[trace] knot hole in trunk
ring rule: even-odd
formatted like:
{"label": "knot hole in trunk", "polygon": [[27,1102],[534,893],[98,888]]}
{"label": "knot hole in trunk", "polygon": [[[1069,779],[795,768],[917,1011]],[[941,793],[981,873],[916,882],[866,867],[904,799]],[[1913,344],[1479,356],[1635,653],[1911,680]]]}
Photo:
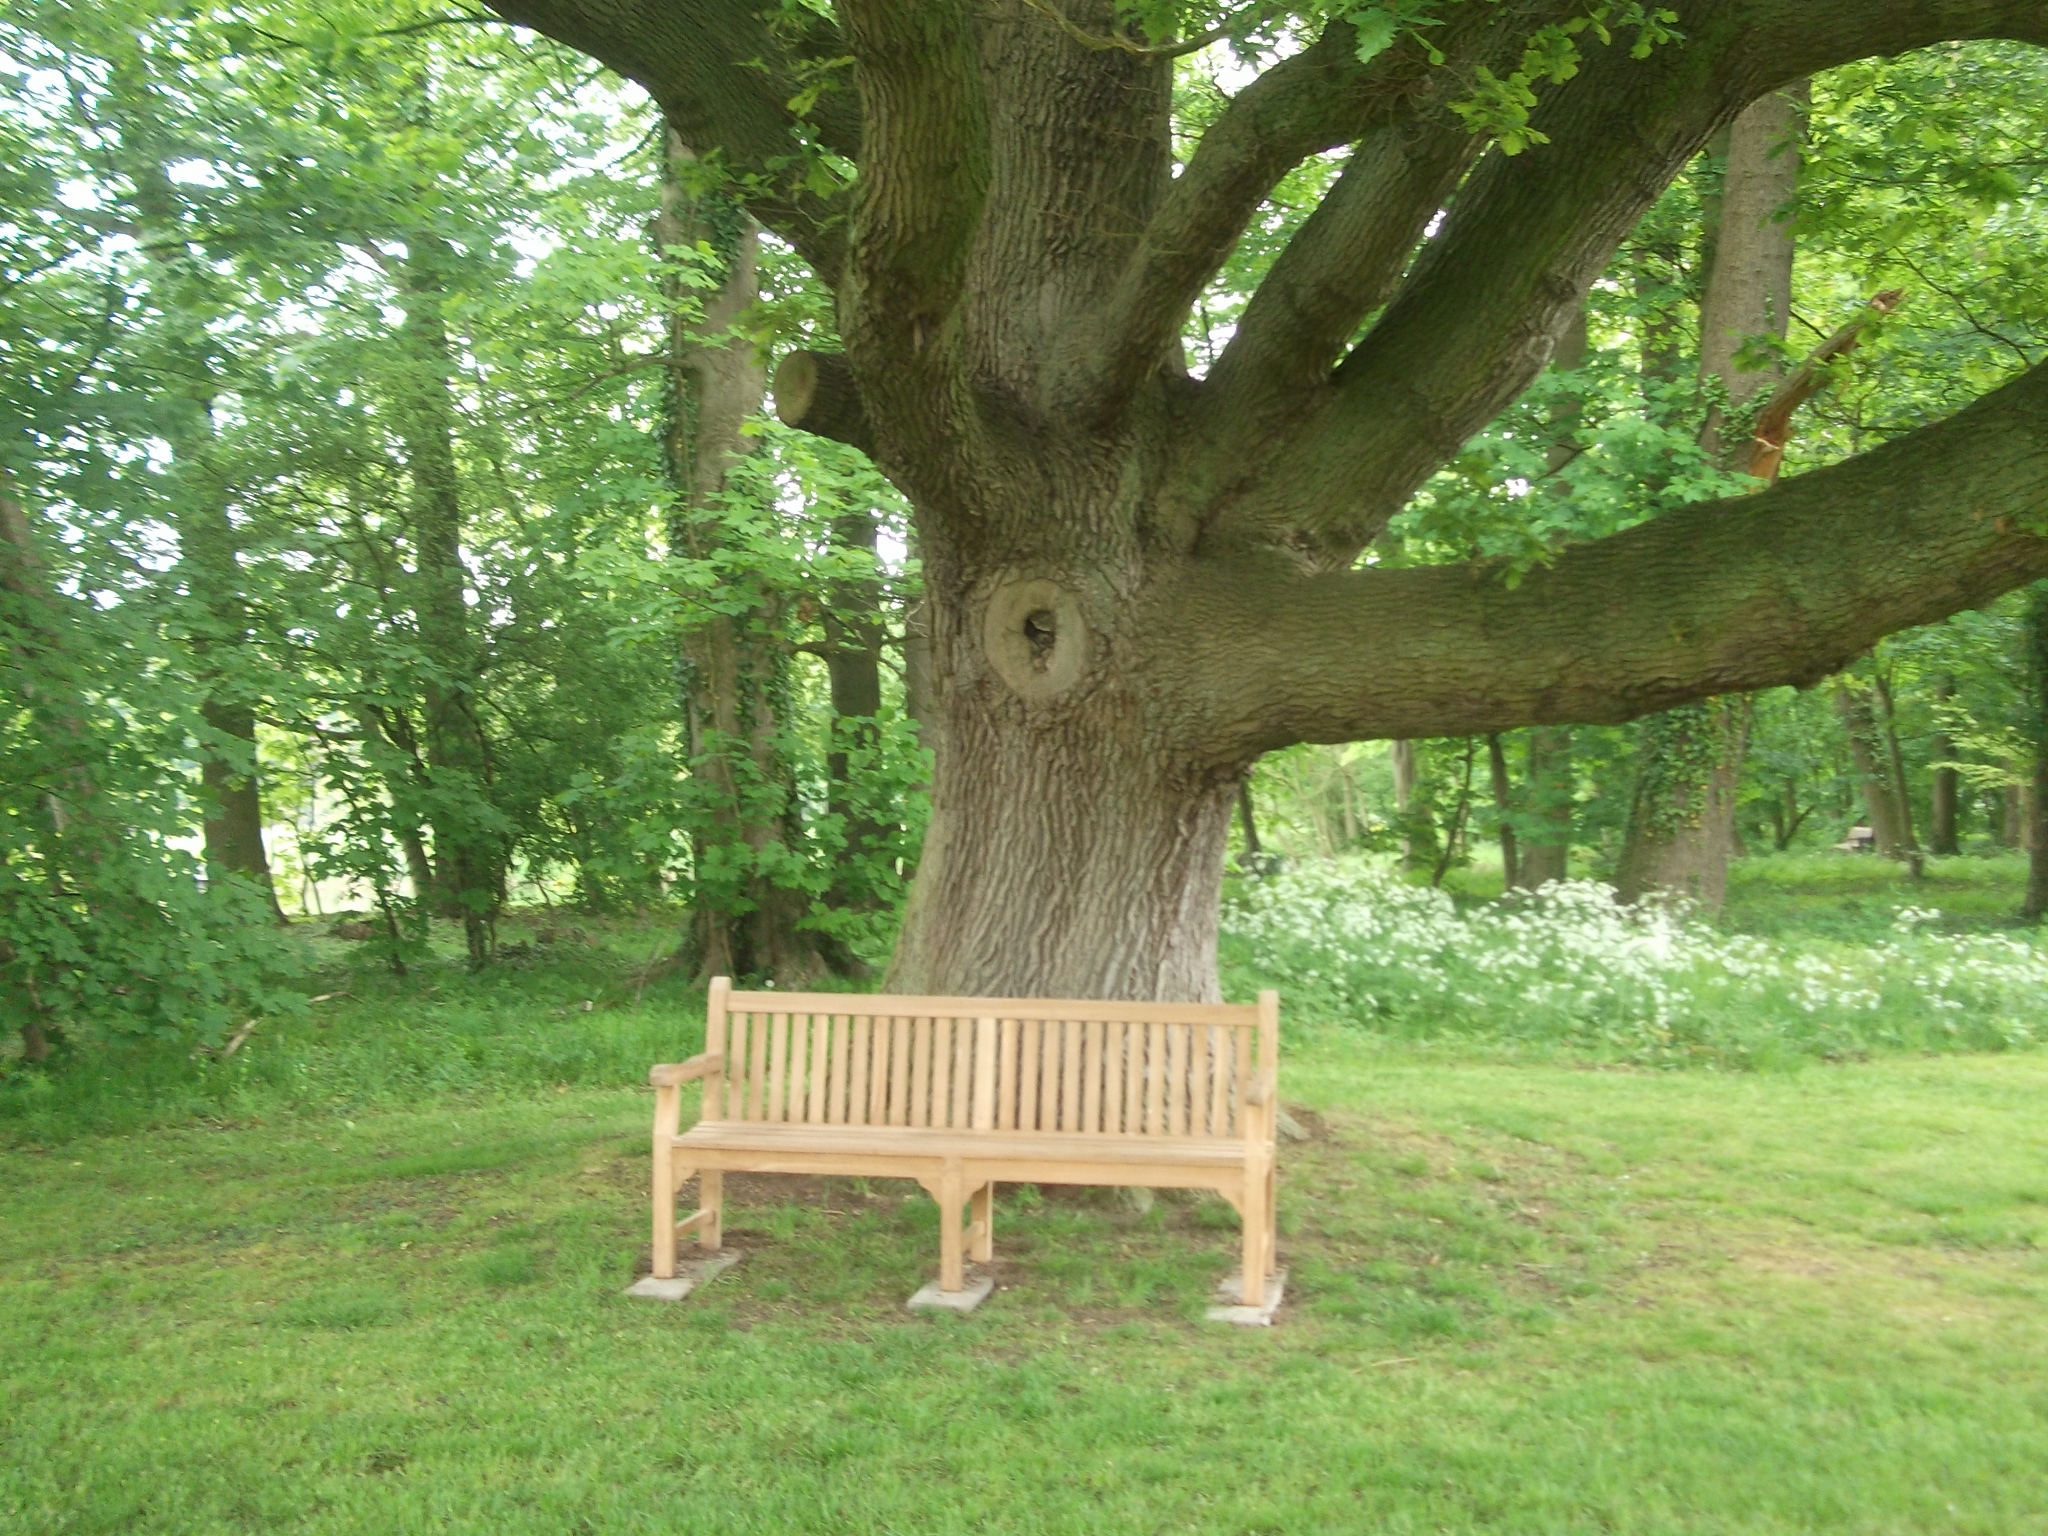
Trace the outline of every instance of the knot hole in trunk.
{"label": "knot hole in trunk", "polygon": [[1057,617],[1050,609],[1040,609],[1026,616],[1023,625],[1026,638],[1032,649],[1035,662],[1042,667],[1049,662],[1057,637]]}
{"label": "knot hole in trunk", "polygon": [[984,622],[984,650],[998,675],[1016,692],[1031,702],[1047,702],[1070,688],[1087,672],[1091,657],[1091,638],[1076,595],[1055,583],[1040,578],[1007,582],[992,593]]}

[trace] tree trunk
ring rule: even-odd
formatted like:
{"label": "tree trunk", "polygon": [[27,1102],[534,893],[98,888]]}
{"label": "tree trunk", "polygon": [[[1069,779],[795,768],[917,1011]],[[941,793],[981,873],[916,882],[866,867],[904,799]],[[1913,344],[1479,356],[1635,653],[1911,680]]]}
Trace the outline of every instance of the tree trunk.
{"label": "tree trunk", "polygon": [[1573,829],[1575,788],[1571,766],[1572,734],[1568,727],[1541,727],[1529,732],[1527,748],[1527,804],[1523,818],[1515,886],[1534,891],[1549,883],[1569,878],[1569,853]]}
{"label": "tree trunk", "polygon": [[287,922],[274,888],[264,843],[262,806],[254,764],[256,760],[255,718],[252,709],[211,698],[201,708],[210,728],[241,744],[251,768],[244,771],[217,749],[205,752],[201,764],[202,787],[215,811],[202,822],[205,858],[209,871],[225,871],[254,880],[267,896],[275,921]]}
{"label": "tree trunk", "polygon": [[1873,689],[1882,710],[1882,741],[1885,753],[1884,765],[1889,771],[1891,792],[1896,805],[1901,841],[1901,857],[1908,864],[1912,878],[1917,879],[1923,875],[1923,861],[1914,826],[1911,795],[1897,729],[1895,704],[1889,680],[1881,670],[1875,677]]}
{"label": "tree trunk", "polygon": [[205,279],[196,272],[166,159],[172,152],[149,105],[134,101],[118,86],[110,96],[111,114],[120,126],[121,153],[134,184],[137,218],[157,306],[165,316],[167,366],[159,395],[171,451],[171,504],[180,547],[176,574],[197,614],[188,626],[203,719],[224,741],[200,741],[201,786],[212,809],[202,822],[204,856],[210,879],[227,873],[257,886],[277,923],[285,923],[265,851],[253,708],[234,675],[249,639],[249,617],[239,559],[239,540],[213,463],[215,367],[201,319],[214,309]]}
{"label": "tree trunk", "polygon": [[[1741,368],[1736,360],[1744,342],[1760,337],[1785,338],[1789,315],[1795,237],[1786,210],[1796,196],[1804,87],[1764,96],[1738,116],[1728,134],[1724,175],[1708,209],[1706,277],[1700,309],[1700,379],[1724,398],[1710,401],[1701,433],[1702,445],[1724,462],[1747,456],[1743,438],[1730,430],[1752,398],[1781,376],[1776,368]],[[1625,900],[1660,886],[1683,893],[1717,913],[1725,894],[1728,862],[1737,848],[1735,818],[1750,705],[1728,704],[1719,720],[1691,716],[1643,733],[1643,752],[1677,751],[1680,755],[1662,763],[1645,760],[1617,877]],[[1711,738],[1737,757],[1723,761],[1693,756],[1696,745]]]}
{"label": "tree trunk", "polygon": [[1411,821],[1413,801],[1418,772],[1415,748],[1413,740],[1397,739],[1388,743],[1397,813],[1401,823],[1401,852],[1404,865],[1413,862],[1415,855],[1415,843]]}
{"label": "tree trunk", "polygon": [[[892,985],[967,992],[1206,997],[1229,799],[1252,760],[1291,743],[1478,736],[1526,725],[1621,721],[1707,697],[1823,678],[1878,638],[2048,574],[2048,540],[1983,508],[2036,504],[2048,460],[2038,429],[2048,372],[2029,372],[1948,420],[1756,497],[1678,509],[1618,535],[1565,547],[1513,585],[1488,561],[1392,570],[1358,559],[1413,496],[1544,367],[1571,311],[1679,168],[1749,101],[1820,69],[1963,35],[2048,40],[2038,0],[1811,5],[1787,0],[1672,0],[1673,39],[1639,50],[1589,45],[1531,109],[1537,153],[1494,154],[1459,113],[1481,68],[1505,79],[1559,8],[1455,4],[1365,61],[1340,15],[1220,106],[1177,159],[1174,50],[1119,46],[1112,6],[843,3],[764,13],[754,4],[496,0],[499,7],[637,78],[833,290],[848,389],[814,390],[830,435],[865,443],[914,506],[930,592],[933,660],[948,732],[936,777],[931,848],[910,905]],[[1250,296],[1228,342],[1199,379],[1175,364],[1188,317],[1291,168],[1339,146],[1345,166]],[[827,175],[811,146],[855,164],[856,176]]]}
{"label": "tree trunk", "polygon": [[1731,129],[1717,210],[1708,230],[1711,248],[1700,313],[1700,376],[1721,386],[1727,405],[1711,404],[1701,436],[1703,445],[1717,458],[1736,463],[1743,454],[1742,437],[1730,430],[1742,421],[1744,407],[1760,392],[1783,378],[1778,366],[1744,367],[1737,360],[1745,344],[1761,337],[1782,341],[1788,332],[1795,242],[1790,210],[1796,198],[1809,89],[1803,84],[1762,97],[1737,117]]}
{"label": "tree trunk", "polygon": [[1634,901],[1654,890],[1670,891],[1697,903],[1708,912],[1718,913],[1725,900],[1734,804],[1749,725],[1750,700],[1745,696],[1710,700],[1652,717],[1641,724],[1640,767],[1631,806],[1630,830],[1616,874],[1617,893],[1623,901]]}
{"label": "tree trunk", "polygon": [[[1934,769],[1929,828],[1929,852],[1935,856],[1955,856],[1960,853],[1959,830],[1960,775],[1954,767],[1938,766]],[[1956,757],[1955,743],[1944,729],[1937,732],[1934,743],[1937,764],[1952,763]],[[1955,680],[1952,674],[1943,673],[1936,680],[1937,712],[1954,697]]]}
{"label": "tree trunk", "polygon": [[2035,748],[2032,777],[2026,817],[2029,876],[2021,910],[2023,920],[2036,923],[2048,915],[2048,582],[2037,584],[2030,593],[2023,632],[2028,693],[2030,697]]}
{"label": "tree trunk", "polygon": [[1879,856],[1889,859],[1905,859],[1910,846],[1910,835],[1898,797],[1896,781],[1882,743],[1881,732],[1868,690],[1838,683],[1835,702],[1849,742],[1854,770]]}
{"label": "tree trunk", "polygon": [[[0,632],[7,640],[20,703],[29,710],[39,747],[49,754],[47,762],[10,765],[15,771],[41,778],[50,786],[39,798],[38,813],[28,818],[30,843],[41,850],[44,882],[55,891],[64,890],[69,853],[65,835],[94,798],[93,754],[83,701],[67,685],[61,653],[64,643],[62,622],[25,509],[14,494],[11,476],[0,464]],[[41,1063],[50,1053],[50,1029],[32,970],[21,978],[23,1060]],[[0,939],[0,964],[18,959],[11,945]]]}
{"label": "tree trunk", "polygon": [[[954,687],[921,864],[884,990],[935,994],[1216,1000],[1217,884],[1238,799],[1238,776],[1189,774],[1172,749],[1106,698],[1069,721],[1031,721],[1019,710],[987,710],[962,704],[975,690]],[[1129,700],[1133,678],[1105,678],[1102,692]]]}
{"label": "tree trunk", "polygon": [[1495,805],[1498,837],[1502,858],[1504,889],[1513,888],[1520,884],[1512,788],[1505,751],[1499,733],[1490,733],[1487,738],[1491,787]]}
{"label": "tree trunk", "polygon": [[397,416],[411,489],[410,515],[415,561],[413,604],[420,646],[429,668],[421,686],[424,756],[429,781],[435,888],[428,898],[462,923],[470,965],[481,968],[490,959],[506,854],[490,801],[491,748],[478,711],[481,659],[467,613],[470,576],[462,555],[463,515],[461,482],[455,454],[454,361],[443,312],[454,253],[445,241],[423,230],[409,234],[399,297],[404,313]]}
{"label": "tree trunk", "polygon": [[2023,921],[2038,922],[2048,915],[2048,744],[2044,744],[2036,753],[2028,807],[2028,841],[2029,875],[2021,910]]}
{"label": "tree trunk", "polygon": [[[860,775],[851,768],[858,758],[872,755],[880,740],[876,721],[882,708],[881,657],[884,633],[880,610],[880,583],[871,575],[857,575],[833,582],[825,595],[823,621],[829,688],[833,714],[831,750],[827,754],[828,810],[841,821],[845,847],[827,903],[836,907],[875,908],[885,900],[885,888],[863,875],[863,865],[884,855],[894,829],[858,802]],[[834,544],[871,562],[876,553],[877,527],[872,513],[859,512],[833,519]],[[835,969],[846,969],[853,959],[849,954]]]}
{"label": "tree trunk", "polygon": [[[693,832],[694,910],[684,953],[699,975],[765,976],[784,986],[805,986],[829,971],[818,936],[797,926],[808,914],[808,896],[791,882],[795,782],[783,741],[791,655],[784,597],[753,572],[727,577],[726,602],[696,618],[681,642],[687,745],[693,779],[704,792]],[[730,468],[750,447],[741,427],[764,405],[767,379],[752,341],[736,330],[742,313],[758,299],[758,229],[728,190],[692,191],[687,182],[694,156],[673,129],[666,126],[662,203],[651,233],[664,253],[708,247],[721,266],[716,290],[695,289],[671,279],[669,395],[663,447],[671,493],[670,544],[678,554],[705,561],[724,551],[728,537],[722,504]],[[832,672],[836,706],[844,685],[848,704],[866,702],[865,677],[853,663]],[[702,308],[693,319],[682,302],[694,291]],[[744,591],[748,599],[740,612],[729,601]]]}

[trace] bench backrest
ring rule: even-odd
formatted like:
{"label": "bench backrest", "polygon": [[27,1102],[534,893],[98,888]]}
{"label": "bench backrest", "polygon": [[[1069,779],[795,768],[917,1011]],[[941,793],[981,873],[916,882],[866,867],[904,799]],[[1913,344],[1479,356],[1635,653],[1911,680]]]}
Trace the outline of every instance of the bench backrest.
{"label": "bench backrest", "polygon": [[706,1051],[724,1063],[705,1079],[703,1119],[1194,1138],[1240,1138],[1253,1134],[1259,1117],[1245,1113],[1244,1096],[1258,1075],[1278,1066],[1278,994],[1263,992],[1256,1006],[732,991],[720,977],[710,991]]}

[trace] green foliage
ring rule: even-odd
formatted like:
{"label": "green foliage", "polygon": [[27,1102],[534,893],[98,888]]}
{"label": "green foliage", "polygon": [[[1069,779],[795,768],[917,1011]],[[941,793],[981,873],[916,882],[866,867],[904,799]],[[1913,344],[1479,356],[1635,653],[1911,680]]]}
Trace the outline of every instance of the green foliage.
{"label": "green foliage", "polygon": [[35,606],[0,582],[0,857],[0,1028],[58,1030],[75,1046],[136,1034],[217,1046],[248,1014],[293,1010],[299,996],[288,983],[304,969],[300,953],[268,924],[266,903],[236,880],[208,882],[189,848],[202,810],[174,765],[201,726],[165,675],[164,658],[120,610],[102,610],[80,598],[56,598]]}

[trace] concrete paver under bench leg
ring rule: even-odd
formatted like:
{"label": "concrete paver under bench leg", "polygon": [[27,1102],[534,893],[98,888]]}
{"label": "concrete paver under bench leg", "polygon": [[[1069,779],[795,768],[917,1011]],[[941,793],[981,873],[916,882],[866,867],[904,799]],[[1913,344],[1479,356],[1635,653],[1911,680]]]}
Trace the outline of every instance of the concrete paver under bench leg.
{"label": "concrete paver under bench leg", "polygon": [[963,1290],[955,1292],[942,1291],[937,1281],[928,1284],[909,1299],[905,1306],[913,1310],[933,1308],[951,1310],[962,1313],[972,1312],[991,1294],[994,1283],[992,1274],[969,1271]]}
{"label": "concrete paver under bench leg", "polygon": [[1214,1304],[1208,1307],[1207,1320],[1249,1327],[1270,1326],[1282,1300],[1287,1272],[1283,1268],[1266,1279],[1263,1304],[1255,1307],[1242,1304],[1243,1289],[1242,1272],[1234,1272],[1223,1280],[1218,1287]]}
{"label": "concrete paver under bench leg", "polygon": [[737,1263],[744,1256],[740,1250],[726,1249],[701,1259],[678,1262],[676,1277],[669,1279],[659,1279],[652,1276],[644,1277],[625,1290],[624,1295],[672,1302],[681,1300]]}

